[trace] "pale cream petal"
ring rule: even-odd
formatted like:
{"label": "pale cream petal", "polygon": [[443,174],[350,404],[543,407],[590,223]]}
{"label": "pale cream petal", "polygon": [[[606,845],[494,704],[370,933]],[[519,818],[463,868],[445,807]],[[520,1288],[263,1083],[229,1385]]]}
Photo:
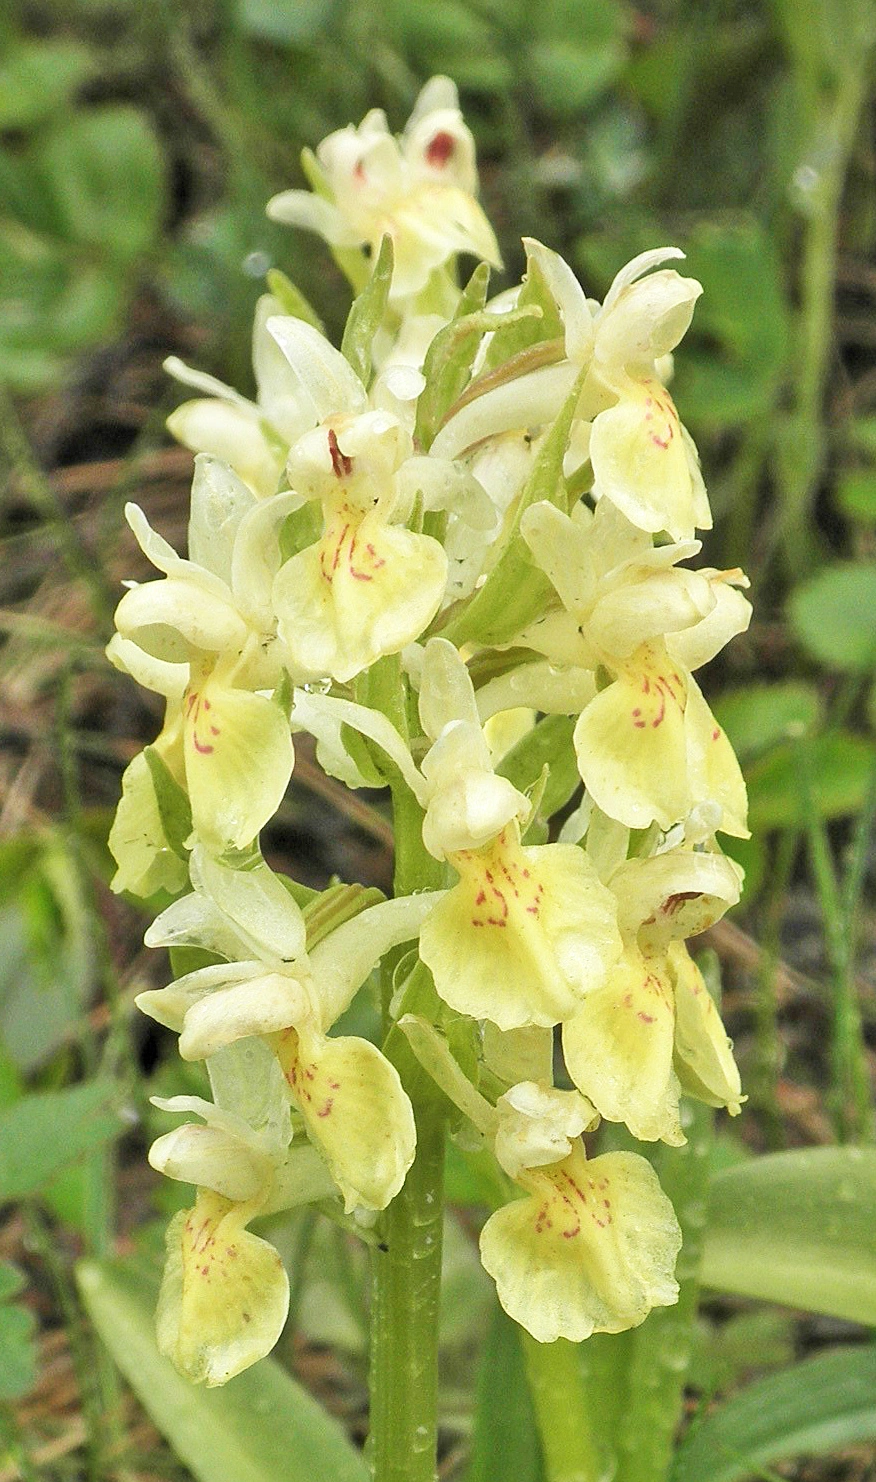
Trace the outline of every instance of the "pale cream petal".
{"label": "pale cream petal", "polygon": [[144,934],[144,944],[149,947],[197,946],[226,958],[230,962],[251,955],[242,936],[212,902],[200,893],[189,893],[173,903],[155,919]]}
{"label": "pale cream petal", "polygon": [[431,453],[442,458],[455,458],[484,439],[517,429],[539,428],[554,421],[557,411],[571,392],[578,375],[578,366],[564,360],[559,364],[542,367],[496,387],[468,402],[442,426],[431,446]]}
{"label": "pale cream petal", "polygon": [[632,523],[653,534],[665,530],[674,540],[690,539],[701,515],[698,497],[701,480],[698,468],[692,467],[689,449],[682,437],[678,415],[669,393],[654,377],[625,381],[618,385],[618,404],[598,414],[593,423],[590,452],[595,482],[601,496],[613,502]]}
{"label": "pale cream petal", "polygon": [[246,641],[247,628],[232,603],[226,587],[221,596],[206,583],[211,574],[204,572],[204,581],[173,577],[136,586],[126,592],[116,610],[115,624],[122,637],[134,640],[145,652],[166,663],[178,665],[189,660],[193,649],[217,653],[240,650]]}
{"label": "pale cream petal", "polygon": [[610,886],[618,901],[618,923],[623,935],[631,940],[640,933],[640,941],[664,947],[672,940],[693,936],[715,923],[739,900],[743,872],[737,864],[719,852],[677,848],[649,858],[627,860],[611,875]]}
{"label": "pale cream petal", "polygon": [[149,1149],[148,1159],[151,1166],[168,1177],[214,1191],[232,1201],[244,1201],[254,1199],[270,1180],[271,1172],[269,1161],[244,1144],[232,1133],[220,1127],[185,1124],[158,1138]]}
{"label": "pale cream petal", "polygon": [[266,327],[289,363],[294,379],[300,389],[302,416],[307,415],[310,425],[314,426],[336,413],[351,413],[364,410],[366,403],[365,390],[348,361],[313,326],[291,316],[277,316],[267,320]]}
{"label": "pale cream petal", "polygon": [[434,638],[425,645],[421,670],[418,710],[426,735],[435,740],[449,721],[462,721],[479,728],[479,718],[473,685],[466,666],[455,646],[444,639]]}
{"label": "pale cream petal", "polygon": [[327,675],[346,683],[383,655],[395,653],[420,636],[439,608],[447,577],[447,557],[437,540],[367,517],[360,524],[331,529],[320,542],[295,556],[282,567],[274,581],[273,598],[278,618],[278,630],[296,665],[315,677]]}
{"label": "pale cream petal", "polygon": [[485,850],[454,856],[452,862],[462,876],[458,884],[445,895],[424,922],[420,935],[420,955],[432,972],[438,993],[452,1008],[509,1029],[530,1025],[551,1026],[572,1014],[586,992],[601,984],[620,951],[612,894],[601,885],[584,853],[572,844],[522,848],[504,835]]}
{"label": "pale cream petal", "polygon": [[726,735],[715,719],[695,681],[691,678],[688,685],[688,701],[685,716],[687,767],[695,803],[714,803],[722,809],[719,830],[746,839],[750,834],[747,824],[747,791],[738,761]]}
{"label": "pale cream petal", "polygon": [[411,1105],[395,1069],[372,1043],[353,1037],[328,1038],[312,1033],[299,1035],[291,1029],[280,1037],[278,1053],[293,1097],[304,1118],[308,1134],[326,1160],[342,1194],[348,1211],[360,1206],[372,1210],[383,1209],[400,1190],[415,1153],[416,1133]]}
{"label": "pale cream petal", "polygon": [[564,259],[533,238],[525,237],[521,241],[529,259],[537,264],[560,311],[564,327],[566,353],[569,359],[582,365],[593,352],[593,319],[583,290],[571,269]]}
{"label": "pale cream petal", "polygon": [[223,987],[202,997],[187,1010],[178,1050],[183,1059],[192,1061],[212,1056],[225,1046],[243,1038],[276,1032],[303,1021],[310,1013],[310,998],[303,984],[289,976],[269,972],[261,977]]}
{"label": "pale cream petal", "polygon": [[614,307],[621,294],[646,273],[668,260],[684,260],[685,254],[681,249],[674,247],[649,249],[637,255],[616,274],[603,302],[602,311],[605,316]]}
{"label": "pale cream petal", "polygon": [[669,960],[675,979],[676,1013],[676,1068],[684,1091],[709,1105],[727,1108],[731,1115],[738,1115],[743,1099],[739,1071],[733,1056],[732,1045],[700,971],[683,945],[679,943],[670,948]]}
{"label": "pale cream petal", "polygon": [[169,662],[155,657],[141,648],[139,644],[116,633],[106,647],[106,656],[115,667],[134,678],[140,686],[160,694],[169,700],[181,701],[189,680],[190,667],[188,662]]}
{"label": "pale cream petal", "polygon": [[206,894],[219,912],[233,924],[246,948],[245,956],[259,957],[269,963],[273,959],[287,967],[305,956],[306,927],[301,910],[279,877],[262,861],[243,869],[235,869],[215,859],[203,848],[196,845],[192,856],[192,878],[195,885]]}
{"label": "pale cream petal", "polygon": [[173,437],[193,452],[213,455],[231,467],[255,495],[264,498],[276,492],[284,464],[284,447],[267,435],[257,408],[249,404],[241,406],[229,401],[207,398],[182,403],[167,419],[167,427]]}
{"label": "pale cream petal", "polygon": [[597,1120],[594,1106],[577,1091],[565,1091],[532,1082],[519,1082],[500,1098],[497,1104],[498,1124],[495,1135],[495,1155],[503,1170],[515,1181],[523,1171],[558,1163],[571,1153],[574,1140]]}
{"label": "pale cream petal", "polygon": [[608,985],[590,993],[574,1015],[563,1026],[563,1051],[570,1077],[607,1120],[626,1123],[633,1135],[645,1141],[662,1140],[677,1146],[685,1141],[679,1122],[679,1083],[672,1065],[675,1018],[673,989],[663,956],[647,957],[630,947],[613,971]]}
{"label": "pale cream petal", "polygon": [[174,894],[187,884],[188,873],[185,863],[169,846],[163,827],[151,773],[145,755],[141,752],[128,766],[122,778],[122,792],[108,839],[108,847],[118,867],[110,885],[114,893],[127,892],[145,898],[162,889]]}
{"label": "pale cream petal", "polygon": [[702,285],[695,279],[683,277],[673,270],[662,270],[627,285],[604,310],[598,321],[596,354],[601,363],[621,367],[634,366],[651,367],[654,361],[672,351],[684,336],[691,322],[696,301],[703,292]]}
{"label": "pale cream petal", "polygon": [[682,663],[690,672],[708,663],[736,635],[748,629],[752,613],[751,604],[737,587],[748,583],[740,570],[721,572],[705,570],[699,573],[710,581],[715,599],[712,609],[699,622],[682,632],[672,632],[667,638],[667,647],[677,662]]}
{"label": "pale cream petal", "polygon": [[688,679],[659,651],[646,656],[597,695],[581,714],[573,738],[579,769],[586,788],[600,809],[610,817],[632,828],[645,828],[654,820],[665,830],[684,817],[694,802],[688,777],[688,749],[685,725],[685,711]]}
{"label": "pale cream petal", "polygon": [[271,220],[317,232],[331,245],[349,247],[358,245],[362,238],[345,220],[335,204],[306,190],[291,189],[273,196],[267,203],[266,212]]}
{"label": "pale cream petal", "polygon": [[167,1231],[167,1260],[159,1296],[156,1316],[158,1349],[190,1380],[213,1386],[223,1384],[271,1351],[282,1330],[288,1310],[289,1283],[280,1258],[273,1246],[244,1230],[241,1208],[217,1193],[202,1191],[194,1209],[176,1214]]}
{"label": "pale cream petal", "polygon": [[561,1163],[526,1178],[532,1192],[492,1214],[482,1231],[480,1245],[483,1265],[496,1282],[499,1299],[505,1310],[541,1343],[563,1337],[577,1343],[595,1332],[618,1332],[639,1325],[653,1307],[673,1305],[679,1295],[673,1267],[682,1241],[677,1219],[648,1161],[632,1153],[609,1153],[587,1162],[578,1150]]}
{"label": "pale cream petal", "polygon": [[634,568],[623,573],[624,578],[608,589],[596,602],[588,620],[587,635],[598,651],[619,660],[625,660],[642,644],[698,625],[714,608],[716,600],[711,584],[701,573],[673,568],[661,571],[645,568],[638,571]]}
{"label": "pale cream petal", "polygon": [[199,690],[190,690],[186,701],[185,740],[186,777],[195,831],[216,852],[249,846],[280,805],[292,770],[294,756],[288,721],[275,700],[207,680]]}
{"label": "pale cream petal", "polygon": [[251,488],[231,468],[219,458],[200,452],[195,460],[188,531],[188,549],[190,559],[216,575],[230,587],[232,574],[232,555],[237,534],[243,518],[257,503]]}
{"label": "pale cream petal", "polygon": [[596,595],[596,579],[589,528],[573,520],[553,505],[543,501],[529,506],[521,520],[521,532],[538,565],[547,575],[568,612],[578,616],[588,616]]}

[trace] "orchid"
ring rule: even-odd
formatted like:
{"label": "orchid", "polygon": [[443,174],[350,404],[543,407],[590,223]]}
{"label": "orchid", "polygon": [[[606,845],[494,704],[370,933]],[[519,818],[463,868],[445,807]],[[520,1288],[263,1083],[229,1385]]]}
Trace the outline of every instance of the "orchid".
{"label": "orchid", "polygon": [[738,1114],[741,1102],[740,1080],[723,1026],[700,974],[680,940],[715,923],[739,898],[740,870],[722,855],[682,847],[644,859],[629,859],[611,875],[609,883],[618,900],[618,918],[625,948],[606,985],[591,992],[562,1029],[564,1058],[572,1079],[606,1119],[625,1122],[633,1134],[643,1140],[661,1139],[676,1146],[685,1140],[678,1113],[682,1084],[689,1093]]}
{"label": "orchid", "polygon": [[287,723],[271,692],[283,674],[272,617],[263,600],[265,521],[283,517],[290,501],[281,495],[279,509],[258,505],[253,494],[228,467],[202,455],[196,467],[189,532],[189,559],[183,559],[151,528],[137,505],[128,505],[126,515],[144,553],[164,575],[164,581],[131,586],[116,610],[117,633],[108,650],[112,660],[173,703],[167,730],[178,723],[177,705],[181,705],[182,763],[195,832],[217,849],[247,846],[279,805],[292,770],[293,754]]}
{"label": "orchid", "polygon": [[382,953],[414,933],[432,903],[428,897],[375,905],[306,953],[304,917],[280,882],[264,864],[244,873],[231,869],[196,849],[193,859],[194,893],[177,901],[160,916],[147,933],[148,945],[196,945],[221,954],[228,961],[188,973],[165,989],[140,994],[138,1004],[145,1011],[180,1034],[180,1055],[191,1060],[213,1057],[225,1047],[259,1035],[272,1046],[307,1135],[325,1159],[348,1207],[383,1208],[398,1190],[413,1157],[414,1137],[411,1107],[394,1068],[373,1045],[354,1036],[329,1038],[327,1033]]}
{"label": "orchid", "polygon": [[[205,1066],[213,1096],[167,1097],[156,1105],[188,1119],[152,1144],[152,1166],[195,1187],[194,1204],[172,1220],[158,1315],[159,1348],[190,1378],[218,1385],[268,1353],[286,1318],[289,1284],[276,1250],[250,1225],[307,1203],[371,1242],[374,1267],[373,1469],[376,1482],[402,1482],[398,1459],[427,1457],[412,1482],[431,1478],[445,1136],[454,1137],[489,1206],[478,1249],[505,1311],[533,1337],[526,1364],[540,1374],[537,1345],[629,1330],[678,1298],[679,1222],[649,1160],[618,1147],[603,1123],[624,1124],[639,1141],[684,1145],[683,1096],[737,1114],[744,1098],[731,1047],[702,973],[684,945],[739,900],[742,870],[719,851],[718,833],[747,837],[745,788],[738,764],[693,675],[750,621],[742,571],[695,567],[711,517],[696,453],[666,389],[673,351],[688,327],[701,286],[668,267],[678,248],[643,253],[619,272],[601,305],[588,298],[565,261],[528,238],[526,279],[489,301],[484,267],[460,294],[454,258],[465,251],[498,265],[496,241],[477,200],[473,145],[451,82],[432,79],[399,140],[380,111],[324,140],[311,173],[317,192],[286,191],[269,204],[272,217],[320,232],[358,291],[339,351],[281,277],[258,303],[253,338],[256,401],[173,360],[168,369],[204,395],[173,413],[170,430],[198,453],[185,559],[153,531],[136,505],[127,518],[159,577],[124,593],[109,656],[167,705],[159,739],[129,766],[110,842],[119,866],[113,888],[171,895],[144,939],[174,953],[175,976],[137,995],[138,1007],[177,1035],[181,1059]],[[293,739],[330,776],[351,790],[386,785],[395,831],[394,897],[336,881],[315,892],[268,866],[258,838],[277,812],[293,770]],[[209,954],[179,972],[178,948]],[[271,860],[287,840],[266,836]]]}
{"label": "orchid", "polygon": [[609,680],[583,709],[575,734],[575,748],[583,781],[598,806],[630,827],[645,827],[653,821],[667,829],[704,802],[715,802],[720,810],[719,829],[741,836],[747,834],[745,787],[734,755],[690,673],[748,625],[750,607],[737,588],[746,584],[741,571],[689,571],[676,565],[698,551],[698,542],[654,547],[622,514],[603,501],[592,515],[580,504],[571,518],[545,502],[527,509],[522,526],[524,538],[558,593],[563,610],[549,612],[521,637],[529,644],[558,661],[606,671]]}
{"label": "orchid", "polygon": [[477,185],[473,139],[460,114],[455,86],[448,78],[435,77],[422,89],[401,140],[392,138],[383,111],[371,110],[357,128],[350,126],[333,133],[317,147],[317,160],[325,178],[326,196],[293,189],[277,195],[268,203],[268,214],[277,221],[314,230],[335,246],[345,248],[366,246],[375,254],[384,235],[392,237],[395,251],[394,298],[403,302],[423,290],[432,274],[460,252],[471,253],[499,267],[500,259],[494,233],[475,197]]}

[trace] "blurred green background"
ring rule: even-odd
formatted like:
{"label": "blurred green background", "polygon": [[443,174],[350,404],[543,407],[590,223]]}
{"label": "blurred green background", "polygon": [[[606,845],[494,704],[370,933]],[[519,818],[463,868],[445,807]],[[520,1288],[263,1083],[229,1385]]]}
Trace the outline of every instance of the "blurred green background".
{"label": "blurred green background", "polygon": [[[10,1343],[0,1402],[30,1393],[36,1376],[35,1335],[75,1322],[70,1252],[106,1253],[169,1197],[141,1187],[143,1137],[123,1140],[130,1123],[155,1124],[145,1093],[183,1089],[130,1011],[132,994],[156,968],[137,945],[146,918],[109,894],[106,837],[124,764],[159,727],[159,712],[102,658],[122,578],[147,574],[122,522],[124,500],[136,496],[165,535],[179,545],[186,520],[189,455],[170,446],[162,421],[181,396],[160,369],[171,352],[252,393],[249,336],[253,306],[271,266],[287,272],[337,333],[349,296],[321,241],[268,223],[263,204],[276,190],[304,183],[299,152],[378,105],[400,131],[423,81],[438,71],[453,76],[477,143],[483,201],[498,233],[511,283],[524,267],[520,234],[533,234],[566,256],[596,298],[633,253],[663,243],[680,245],[705,291],[677,360],[673,395],[698,444],[717,524],[704,546],[710,564],[745,567],[753,584],[754,624],[707,675],[706,691],[738,751],[749,783],[753,841],[732,847],[749,870],[743,908],[713,936],[750,1101],[747,1140],[762,1147],[871,1137],[876,1005],[873,826],[876,797],[876,164],[872,134],[874,7],[865,0],[441,0],[8,0],[0,15],[0,865],[0,1174],[0,1200],[19,1196],[23,1211],[0,1221],[0,1339]],[[305,757],[268,845],[275,859],[321,886],[332,870],[386,884],[386,827],[378,808],[329,796]],[[325,1340],[362,1356],[361,1272],[323,1273],[335,1302],[302,1294],[302,1312],[330,1314]],[[105,1444],[105,1400],[77,1336],[85,1426],[68,1455]],[[3,1409],[10,1457],[38,1455],[47,1432]],[[731,1381],[740,1367],[723,1326],[700,1357]],[[767,1368],[785,1362],[789,1333],[775,1324],[760,1335]],[[37,1306],[20,1303],[16,1262],[36,1280]],[[451,1370],[446,1408],[466,1410]],[[70,1129],[63,1149],[55,1136],[59,1115]]]}

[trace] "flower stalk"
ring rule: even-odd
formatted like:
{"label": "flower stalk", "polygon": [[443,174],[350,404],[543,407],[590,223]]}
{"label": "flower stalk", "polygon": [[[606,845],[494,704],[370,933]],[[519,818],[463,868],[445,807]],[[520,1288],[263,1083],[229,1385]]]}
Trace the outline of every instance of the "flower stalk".
{"label": "flower stalk", "polygon": [[[152,1166],[195,1187],[194,1205],[172,1219],[157,1318],[159,1347],[190,1380],[219,1386],[268,1353],[284,1327],[294,1285],[258,1219],[316,1204],[372,1246],[370,1465],[374,1482],[435,1482],[444,1159],[448,1135],[487,1164],[492,1207],[479,1234],[480,1257],[506,1313],[521,1326],[549,1482],[600,1482],[621,1438],[597,1433],[597,1388],[575,1345],[597,1334],[621,1347],[653,1310],[674,1310],[694,1254],[691,1243],[675,1273],[684,1222],[694,1231],[686,1187],[674,1189],[679,1214],[639,1143],[686,1144],[687,1098],[737,1114],[744,1096],[721,1018],[684,943],[738,901],[742,877],[717,836],[747,837],[745,788],[737,761],[694,676],[750,619],[743,572],[691,567],[712,519],[697,454],[668,390],[673,355],[702,287],[673,268],[679,248],[646,251],[619,271],[601,305],[588,298],[565,261],[531,238],[523,283],[488,301],[488,266],[500,264],[494,235],[477,201],[473,145],[447,78],[427,84],[399,141],[378,110],[320,145],[318,192],[286,191],[269,206],[275,219],[319,232],[339,256],[356,258],[356,298],[338,351],[289,284],[275,273],[256,311],[252,345],[256,401],[174,360],[170,372],[202,394],[173,413],[171,430],[197,454],[186,557],[177,554],[132,505],[127,520],[161,580],[130,587],[118,606],[110,659],[166,701],[162,733],[129,767],[110,840],[118,890],[173,898],[145,935],[148,946],[202,949],[208,963],[138,997],[140,1008],[178,1035],[181,1058],[205,1063],[212,1095],[158,1099],[160,1109],[194,1116],[151,1146]],[[259,844],[285,794],[301,733],[310,735],[322,770],[351,789],[387,785],[394,808],[394,898],[355,883],[313,892],[268,866]],[[342,1016],[380,977],[380,1033],[348,1034]],[[628,1143],[598,1153],[589,1139],[602,1121],[629,1129]],[[466,291],[457,287],[457,254],[482,257]]]}

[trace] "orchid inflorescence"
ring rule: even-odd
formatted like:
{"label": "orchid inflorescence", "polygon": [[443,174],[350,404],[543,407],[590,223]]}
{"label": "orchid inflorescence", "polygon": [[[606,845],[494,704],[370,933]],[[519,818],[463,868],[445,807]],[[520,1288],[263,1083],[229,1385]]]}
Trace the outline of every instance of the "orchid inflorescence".
{"label": "orchid inflorescence", "polygon": [[[716,834],[747,835],[745,789],[737,762],[693,675],[749,622],[742,572],[691,568],[711,516],[695,448],[667,391],[672,352],[688,327],[701,285],[662,264],[683,257],[675,247],[646,252],[621,269],[601,304],[587,298],[564,260],[532,239],[522,284],[488,300],[489,265],[500,266],[496,239],[477,200],[473,145],[450,81],[428,83],[399,142],[380,111],[326,139],[309,165],[315,192],[287,191],[268,205],[271,217],[321,233],[359,290],[339,351],[290,281],[276,272],[256,311],[253,347],[257,402],[174,360],[167,369],[201,393],[171,415],[172,433],[197,454],[185,559],[129,505],[129,525],[162,579],[129,587],[117,610],[111,660],[167,702],[159,738],[129,765],[111,838],[117,890],[169,900],[145,936],[149,946],[201,948],[200,965],[137,1002],[177,1034],[183,1059],[205,1061],[214,1100],[182,1095],[156,1104],[199,1118],[161,1136],[149,1152],[155,1168],[198,1187],[195,1205],[172,1220],[158,1315],[159,1346],[189,1378],[220,1384],[270,1350],[286,1318],[289,1284],[277,1251],[247,1227],[258,1217],[316,1201],[365,1233],[400,1190],[416,1153],[416,1116],[388,1040],[406,1047],[442,1102],[454,1137],[495,1157],[499,1202],[480,1233],[481,1256],[507,1312],[541,1342],[627,1329],[675,1298],[679,1224],[647,1158],[627,1150],[588,1156],[582,1137],[606,1118],[647,1142],[684,1143],[680,1095],[738,1112],[741,1083],[718,1012],[685,943],[738,901],[742,871],[720,851]],[[393,900],[354,884],[311,892],[267,866],[258,840],[287,791],[297,733],[310,733],[324,771],[352,788],[387,784],[415,825],[424,874]],[[382,962],[386,1037],[381,1045],[335,1029],[342,1014]],[[463,291],[456,284],[459,252],[483,259]]]}

